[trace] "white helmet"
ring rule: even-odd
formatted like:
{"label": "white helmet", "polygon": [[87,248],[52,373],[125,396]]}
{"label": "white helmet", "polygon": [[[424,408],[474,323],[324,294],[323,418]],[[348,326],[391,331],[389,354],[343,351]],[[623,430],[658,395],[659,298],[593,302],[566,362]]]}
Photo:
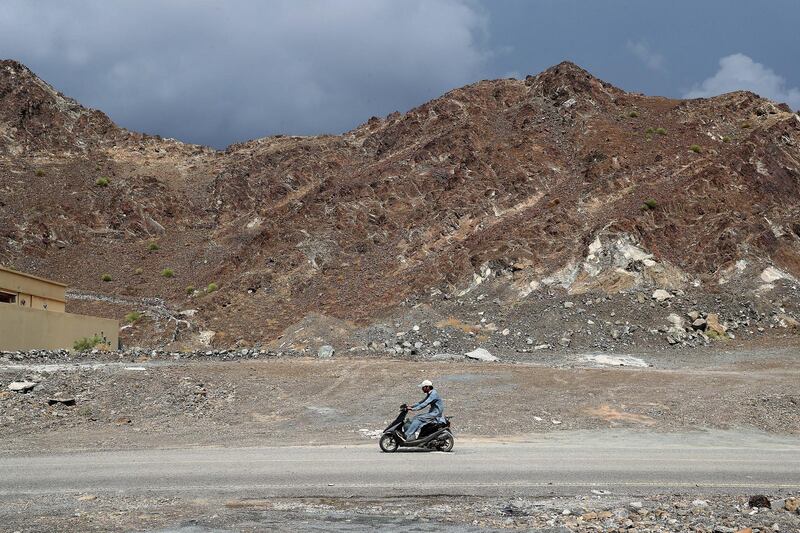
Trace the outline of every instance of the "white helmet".
{"label": "white helmet", "polygon": [[427,386],[433,386],[432,382],[429,380],[424,380],[419,385],[420,388]]}

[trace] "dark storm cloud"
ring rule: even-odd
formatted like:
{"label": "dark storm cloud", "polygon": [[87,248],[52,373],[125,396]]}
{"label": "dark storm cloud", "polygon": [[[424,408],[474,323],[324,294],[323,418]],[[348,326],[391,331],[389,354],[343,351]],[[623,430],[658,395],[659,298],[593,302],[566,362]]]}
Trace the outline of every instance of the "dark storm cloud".
{"label": "dark storm cloud", "polygon": [[453,87],[475,80],[488,57],[482,46],[486,18],[474,4],[455,0],[438,1],[342,0],[327,2],[309,0],[212,2],[195,0],[131,1],[36,2],[7,0],[0,8],[0,50],[3,56],[20,60],[61,91],[89,106],[104,110],[118,123],[132,129],[218,146],[274,133],[303,134],[347,131],[375,114],[384,114],[422,103]]}
{"label": "dark storm cloud", "polygon": [[377,115],[406,110],[461,85],[482,79],[533,74],[561,61],[572,60],[598,76],[627,90],[669,96],[705,96],[745,88],[800,107],[800,72],[797,68],[800,43],[796,22],[800,17],[798,0],[747,1],[743,0],[672,0],[668,2],[569,0],[79,0],[68,1],[4,0],[0,2],[0,56],[20,60],[55,87],[84,104],[104,110],[122,127],[218,146],[271,134],[341,133]]}

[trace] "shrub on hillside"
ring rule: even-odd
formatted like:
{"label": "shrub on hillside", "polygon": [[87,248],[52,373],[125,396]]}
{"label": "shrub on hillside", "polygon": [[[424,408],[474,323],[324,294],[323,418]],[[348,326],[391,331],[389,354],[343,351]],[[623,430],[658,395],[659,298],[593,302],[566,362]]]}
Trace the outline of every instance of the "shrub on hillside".
{"label": "shrub on hillside", "polygon": [[96,180],[95,185],[99,187],[106,187],[108,186],[110,182],[108,178],[105,177],[101,177]]}
{"label": "shrub on hillside", "polygon": [[131,324],[136,322],[141,319],[142,315],[140,312],[136,311],[132,311],[132,312],[126,314],[124,319],[126,323],[127,323]]}
{"label": "shrub on hillside", "polygon": [[103,339],[97,335],[90,337],[84,337],[75,341],[73,345],[73,349],[77,351],[84,351],[89,350],[94,348],[101,343],[102,343]]}
{"label": "shrub on hillside", "polygon": [[658,206],[657,202],[653,199],[649,199],[643,202],[642,210],[655,210]]}
{"label": "shrub on hillside", "polygon": [[112,281],[112,277],[111,275],[106,273],[101,276],[101,280],[104,282],[108,282]]}
{"label": "shrub on hillside", "polygon": [[174,271],[170,268],[166,268],[161,271],[161,276],[166,278],[170,278],[174,277]]}

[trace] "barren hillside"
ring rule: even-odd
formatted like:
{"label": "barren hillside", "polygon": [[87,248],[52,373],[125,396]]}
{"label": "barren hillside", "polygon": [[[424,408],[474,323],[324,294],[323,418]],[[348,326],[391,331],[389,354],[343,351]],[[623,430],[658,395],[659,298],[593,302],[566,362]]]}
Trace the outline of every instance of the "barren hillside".
{"label": "barren hillside", "polygon": [[559,348],[686,344],[745,340],[773,333],[788,334],[797,327],[800,237],[800,116],[786,107],[744,91],[693,101],[629,94],[566,62],[524,80],[486,80],[455,90],[410,111],[377,118],[342,136],[264,138],[218,150],[122,130],[100,111],[88,110],[56,91],[16,61],[0,63],[0,263],[63,281],[72,286],[67,309],[122,319],[131,310],[143,311],[144,317],[122,331],[125,344],[178,348],[269,345],[299,350],[333,342],[342,347],[415,353],[482,345],[523,354],[539,345]]}

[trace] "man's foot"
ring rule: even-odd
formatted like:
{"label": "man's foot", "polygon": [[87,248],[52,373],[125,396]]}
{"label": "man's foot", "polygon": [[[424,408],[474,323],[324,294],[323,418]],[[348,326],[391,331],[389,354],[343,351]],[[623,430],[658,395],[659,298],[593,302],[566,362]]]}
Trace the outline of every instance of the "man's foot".
{"label": "man's foot", "polygon": [[401,442],[405,442],[406,440],[404,433],[402,431],[396,430],[395,433],[396,438],[398,438]]}

